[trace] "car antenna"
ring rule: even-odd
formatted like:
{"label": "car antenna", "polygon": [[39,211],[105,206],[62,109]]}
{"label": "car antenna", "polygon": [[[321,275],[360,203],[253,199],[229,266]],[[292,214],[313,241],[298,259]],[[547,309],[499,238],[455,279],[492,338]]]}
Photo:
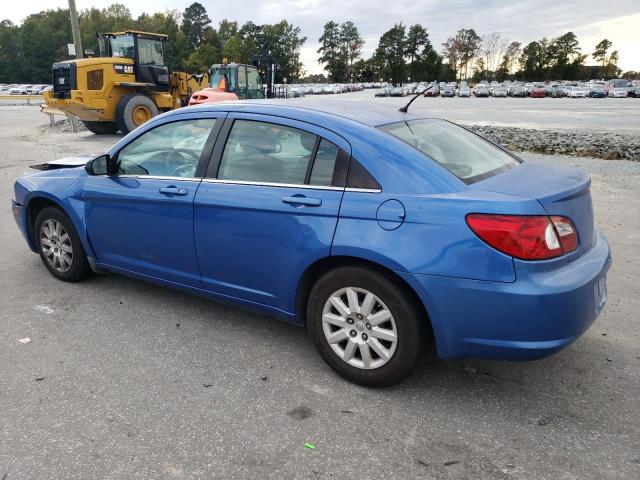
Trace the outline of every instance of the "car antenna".
{"label": "car antenna", "polygon": [[399,110],[400,112],[407,113],[409,107],[413,102],[417,98],[433,88],[433,85],[430,85],[429,87],[422,92],[419,93],[414,96],[405,106],[400,108]]}

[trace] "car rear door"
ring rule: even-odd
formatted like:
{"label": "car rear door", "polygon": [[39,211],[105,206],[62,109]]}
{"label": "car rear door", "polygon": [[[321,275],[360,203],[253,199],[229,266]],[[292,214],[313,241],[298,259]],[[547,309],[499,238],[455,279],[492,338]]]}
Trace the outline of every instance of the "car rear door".
{"label": "car rear door", "polygon": [[115,152],[118,165],[118,175],[91,176],[86,179],[83,195],[88,236],[100,265],[188,286],[200,287],[201,283],[193,236],[193,201],[211,153],[216,135],[223,121],[210,115],[198,118],[173,119],[141,134]]}
{"label": "car rear door", "polygon": [[196,195],[194,207],[195,241],[204,288],[220,295],[270,307],[275,311],[293,313],[295,293],[300,275],[314,261],[329,255],[343,193],[350,148],[344,138],[317,126],[280,117],[243,113],[230,113],[220,134],[206,175]]}

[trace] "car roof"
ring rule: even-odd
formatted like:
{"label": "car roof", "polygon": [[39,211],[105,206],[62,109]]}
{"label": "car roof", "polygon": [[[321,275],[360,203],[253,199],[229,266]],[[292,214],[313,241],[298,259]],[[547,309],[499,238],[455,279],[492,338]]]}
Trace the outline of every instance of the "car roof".
{"label": "car roof", "polygon": [[[416,115],[410,111],[406,113],[400,112],[396,106],[385,105],[372,103],[359,103],[356,108],[351,102],[318,100],[314,100],[307,102],[303,105],[293,103],[291,99],[272,99],[268,100],[256,100],[225,102],[199,105],[187,108],[210,111],[245,112],[249,112],[282,116],[311,122],[314,118],[319,121],[326,119],[326,115],[347,119],[372,127],[403,121],[425,118],[425,115]],[[173,112],[184,112],[184,109],[178,109]]]}

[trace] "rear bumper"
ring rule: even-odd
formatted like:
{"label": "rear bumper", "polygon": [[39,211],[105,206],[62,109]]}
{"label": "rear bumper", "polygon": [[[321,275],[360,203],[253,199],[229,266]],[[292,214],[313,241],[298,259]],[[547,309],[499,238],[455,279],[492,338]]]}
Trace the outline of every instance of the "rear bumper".
{"label": "rear bumper", "polygon": [[511,283],[490,282],[437,276],[406,274],[405,279],[416,288],[428,311],[433,327],[439,354],[444,358],[468,357],[507,360],[529,360],[548,356],[566,347],[586,331],[601,311],[606,300],[599,287],[611,264],[611,256],[609,246],[604,236],[596,231],[596,238],[591,250],[578,259],[560,268],[519,268],[516,262],[516,281]]}

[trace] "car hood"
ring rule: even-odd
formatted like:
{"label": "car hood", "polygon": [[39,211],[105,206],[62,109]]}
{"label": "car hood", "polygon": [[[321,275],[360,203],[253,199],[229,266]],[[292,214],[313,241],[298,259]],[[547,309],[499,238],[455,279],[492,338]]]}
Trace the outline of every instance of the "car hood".
{"label": "car hood", "polygon": [[101,155],[102,154],[87,154],[81,155],[67,157],[39,164],[30,165],[31,168],[38,170],[53,170],[67,168],[74,168],[84,166],[89,161]]}

